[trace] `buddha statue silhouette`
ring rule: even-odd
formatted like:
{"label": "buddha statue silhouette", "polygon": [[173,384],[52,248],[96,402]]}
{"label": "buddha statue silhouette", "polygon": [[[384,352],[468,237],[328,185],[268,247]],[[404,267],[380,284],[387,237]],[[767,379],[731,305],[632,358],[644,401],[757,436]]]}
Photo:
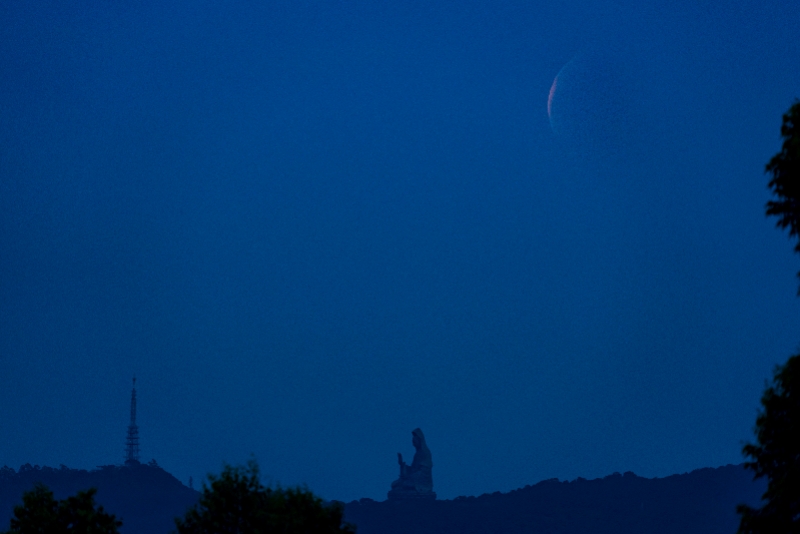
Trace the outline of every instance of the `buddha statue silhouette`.
{"label": "buddha statue silhouette", "polygon": [[415,453],[411,465],[407,465],[403,460],[402,454],[398,452],[398,461],[400,468],[400,477],[391,484],[391,489],[387,495],[389,500],[435,499],[436,495],[433,490],[431,453],[426,443],[424,435],[421,429],[418,428],[412,431],[412,443],[415,449]]}

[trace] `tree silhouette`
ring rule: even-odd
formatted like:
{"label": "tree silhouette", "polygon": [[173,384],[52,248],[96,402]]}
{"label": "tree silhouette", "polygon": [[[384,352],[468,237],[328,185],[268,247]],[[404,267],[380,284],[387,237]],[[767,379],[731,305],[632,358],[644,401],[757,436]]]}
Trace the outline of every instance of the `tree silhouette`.
{"label": "tree silhouette", "polygon": [[354,529],[350,525],[342,524],[343,508],[339,504],[326,505],[309,491],[302,488],[267,488],[260,483],[258,466],[255,461],[250,461],[245,468],[226,466],[220,476],[209,475],[210,487],[204,483],[200,502],[186,513],[185,517],[176,519],[177,533],[182,534],[217,534],[236,533],[259,534],[275,533],[286,534],[314,534],[353,533]]}
{"label": "tree silhouette", "polygon": [[[777,226],[782,229],[789,228],[790,237],[800,237],[800,101],[796,101],[784,116],[781,131],[783,142],[781,151],[772,158],[766,167],[766,172],[772,176],[768,186],[777,198],[768,202],[766,212],[768,216],[778,216]],[[800,239],[795,246],[795,251],[800,253]]]}
{"label": "tree silhouette", "polygon": [[46,486],[39,484],[33,490],[23,493],[23,504],[14,507],[14,516],[10,522],[10,529],[4,534],[118,534],[118,528],[123,524],[114,515],[105,513],[102,506],[96,506],[94,502],[95,488],[84,491],[60,501],[55,499],[52,492]]}
{"label": "tree silhouette", "polygon": [[[772,386],[768,387],[761,399],[762,409],[756,421],[757,444],[747,444],[742,452],[752,460],[744,465],[755,472],[755,478],[765,477],[768,482],[767,490],[762,497],[764,504],[760,509],[741,504],[736,510],[741,514],[739,532],[743,534],[770,533],[800,533],[800,355],[793,355],[786,363],[775,370]],[[791,237],[800,237],[800,101],[796,101],[784,116],[781,131],[783,142],[781,151],[772,158],[765,168],[772,176],[769,186],[777,198],[767,203],[766,215],[779,217],[777,226],[783,229],[788,228]],[[794,250],[800,253],[800,241]]]}
{"label": "tree silhouette", "polygon": [[755,478],[767,477],[768,483],[767,490],[762,497],[765,502],[761,508],[755,509],[745,505],[738,506],[737,510],[741,515],[739,533],[800,533],[800,355],[795,355],[776,370],[773,385],[766,390],[761,399],[763,408],[756,421],[757,445],[749,444],[744,447],[743,453],[754,460],[744,465],[756,473]]}

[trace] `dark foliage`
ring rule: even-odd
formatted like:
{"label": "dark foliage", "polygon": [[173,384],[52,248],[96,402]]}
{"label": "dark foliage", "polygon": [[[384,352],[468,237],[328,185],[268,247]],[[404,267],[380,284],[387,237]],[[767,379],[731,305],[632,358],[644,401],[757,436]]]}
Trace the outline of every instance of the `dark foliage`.
{"label": "dark foliage", "polygon": [[761,401],[763,408],[756,421],[757,445],[747,444],[742,452],[754,460],[744,465],[756,472],[756,478],[766,478],[768,482],[767,490],[762,497],[764,505],[757,509],[741,504],[737,509],[741,515],[740,533],[800,533],[800,355],[795,355],[776,370],[773,385],[766,390]]}
{"label": "dark foliage", "polygon": [[159,467],[145,465],[133,466],[123,466],[105,465],[93,470],[71,469],[63,465],[59,468],[26,464],[17,470],[0,466],[0,525],[7,526],[13,514],[14,503],[20,502],[22,495],[42,483],[52,490],[56,499],[64,499],[86,488],[97,488],[95,499],[108,513],[112,513],[125,523],[120,529],[120,534],[166,534],[174,528],[174,518],[183,515],[189,507],[195,504],[200,496],[198,492],[185,486],[173,476]]}
{"label": "dark foliage", "polygon": [[10,522],[10,530],[5,534],[118,534],[118,528],[123,524],[114,515],[106,513],[101,506],[96,506],[94,501],[95,489],[80,492],[61,501],[55,499],[52,491],[42,484],[23,494],[23,504],[14,508],[14,516]]}
{"label": "dark foliage", "polygon": [[200,502],[186,513],[184,519],[176,519],[178,534],[225,534],[229,533],[264,534],[270,533],[293,534],[318,534],[351,533],[355,530],[342,522],[343,510],[339,504],[326,505],[309,491],[301,488],[267,488],[260,483],[258,465],[252,460],[246,467],[236,467],[226,466],[220,476],[209,475],[210,487],[204,483]]}
{"label": "dark foliage", "polygon": [[[775,371],[773,385],[767,388],[761,399],[763,408],[756,421],[757,444],[747,444],[742,453],[753,460],[745,465],[756,473],[756,478],[765,478],[768,482],[767,490],[762,497],[763,506],[757,509],[743,504],[736,508],[741,516],[739,533],[800,533],[800,403],[797,398],[800,393],[800,355],[795,355]],[[781,131],[783,142],[781,151],[772,158],[765,168],[772,177],[768,185],[778,199],[767,203],[766,216],[778,216],[778,228],[789,228],[790,237],[800,237],[800,101],[796,101],[784,116]],[[800,252],[800,239],[795,246],[795,252]]]}
{"label": "dark foliage", "polygon": [[[766,167],[766,172],[772,176],[769,185],[777,199],[768,202],[766,208],[767,216],[778,216],[777,226],[783,229],[788,228],[791,237],[800,237],[800,101],[796,101],[783,117],[781,132],[783,143],[781,151],[772,158]],[[800,239],[795,246],[795,251],[800,252]]]}

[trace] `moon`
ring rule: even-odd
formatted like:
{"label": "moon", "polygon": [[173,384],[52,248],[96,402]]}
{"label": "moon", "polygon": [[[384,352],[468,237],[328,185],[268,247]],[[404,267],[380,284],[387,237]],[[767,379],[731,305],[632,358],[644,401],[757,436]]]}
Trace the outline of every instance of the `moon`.
{"label": "moon", "polygon": [[547,103],[547,110],[548,118],[550,123],[551,129],[555,132],[553,124],[552,105],[554,96],[556,92],[558,84],[558,75],[556,75],[550,88]]}
{"label": "moon", "polygon": [[626,101],[631,83],[624,74],[617,59],[606,54],[591,53],[593,54],[580,53],[574,57],[561,68],[552,82],[547,99],[547,113],[553,135],[573,143],[594,144],[607,142],[615,131],[621,131],[621,123],[627,120]]}
{"label": "moon", "polygon": [[[559,128],[559,115],[563,115],[563,113],[559,113],[559,109],[564,107],[565,102],[562,102],[564,89],[559,92],[560,87],[565,85],[566,92],[570,93],[570,86],[575,84],[568,84],[569,80],[563,80],[570,77],[568,71],[573,69],[569,68],[575,63],[577,56],[575,56],[561,68],[555,77],[550,88],[547,101],[547,113],[552,132],[557,135],[562,133],[563,128]],[[569,100],[568,94],[566,99]]]}

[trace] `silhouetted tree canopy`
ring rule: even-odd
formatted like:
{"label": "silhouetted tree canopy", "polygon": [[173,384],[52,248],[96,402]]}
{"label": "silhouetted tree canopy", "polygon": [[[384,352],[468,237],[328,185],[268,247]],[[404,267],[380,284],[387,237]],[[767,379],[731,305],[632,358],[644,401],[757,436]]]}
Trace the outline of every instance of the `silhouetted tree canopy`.
{"label": "silhouetted tree canopy", "polygon": [[263,534],[271,533],[290,534],[318,534],[353,533],[354,529],[350,525],[342,524],[343,507],[337,503],[326,505],[309,491],[302,488],[268,488],[260,483],[258,465],[253,460],[245,467],[226,466],[220,476],[209,475],[210,487],[204,483],[200,502],[188,511],[183,519],[176,519],[178,534],[221,534],[230,533]]}
{"label": "silhouetted tree canopy", "polygon": [[[776,368],[772,386],[768,387],[761,399],[762,409],[756,421],[757,444],[747,444],[742,451],[753,461],[744,464],[756,473],[756,478],[767,478],[768,487],[762,498],[764,505],[758,509],[743,505],[736,508],[741,515],[739,532],[743,534],[770,533],[800,533],[800,355],[794,355],[782,366]],[[778,216],[778,228],[789,228],[790,236],[800,237],[800,101],[796,101],[784,116],[781,131],[783,142],[781,151],[772,158],[765,168],[772,176],[769,186],[778,199],[767,203],[767,216]],[[800,240],[794,250],[800,253]]]}
{"label": "silhouetted tree canopy", "polygon": [[[800,101],[796,101],[784,116],[781,131],[783,142],[781,151],[772,158],[766,167],[766,172],[772,176],[768,185],[778,199],[767,202],[767,216],[778,216],[777,226],[783,229],[788,228],[791,237],[800,237]],[[800,253],[800,239],[795,246],[795,251]]]}
{"label": "silhouetted tree canopy", "polygon": [[105,513],[102,506],[96,506],[94,500],[95,488],[84,491],[60,501],[56,500],[52,492],[45,486],[40,484],[30,491],[23,494],[23,504],[14,508],[14,516],[10,522],[10,529],[4,534],[118,534],[118,528],[123,524],[114,515]]}
{"label": "silhouetted tree canopy", "polygon": [[800,533],[800,355],[795,355],[776,370],[773,385],[766,390],[761,400],[763,408],[756,421],[757,444],[747,444],[742,452],[753,460],[744,465],[756,472],[756,478],[766,477],[769,486],[763,497],[765,503],[759,510],[741,504],[737,509],[741,515],[740,533]]}

